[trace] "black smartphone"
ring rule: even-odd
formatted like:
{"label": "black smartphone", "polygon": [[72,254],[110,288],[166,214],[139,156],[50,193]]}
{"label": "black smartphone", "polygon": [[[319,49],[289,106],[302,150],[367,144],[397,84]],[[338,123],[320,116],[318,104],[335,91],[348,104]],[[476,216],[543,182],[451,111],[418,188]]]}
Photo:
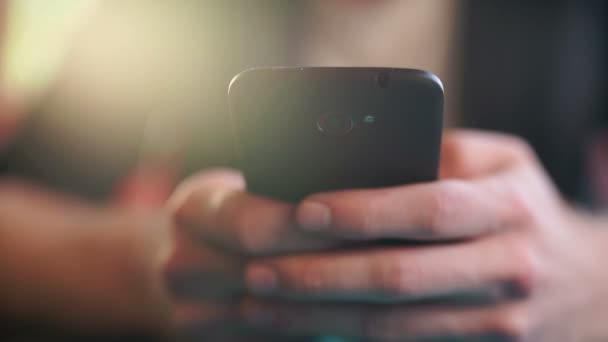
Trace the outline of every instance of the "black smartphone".
{"label": "black smartphone", "polygon": [[249,192],[293,202],[313,193],[348,189],[377,188],[417,182],[433,181],[437,178],[441,143],[443,102],[443,87],[437,76],[422,70],[387,68],[322,67],[252,69],[244,71],[233,78],[229,88],[229,103],[234,136],[234,145],[238,166],[245,175]]}

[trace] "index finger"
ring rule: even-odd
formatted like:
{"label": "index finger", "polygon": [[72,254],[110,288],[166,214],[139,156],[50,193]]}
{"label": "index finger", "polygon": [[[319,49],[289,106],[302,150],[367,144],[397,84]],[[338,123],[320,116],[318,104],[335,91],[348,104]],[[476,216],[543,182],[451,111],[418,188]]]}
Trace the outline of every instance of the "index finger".
{"label": "index finger", "polygon": [[520,207],[510,189],[493,180],[483,185],[466,181],[449,180],[445,181],[381,189],[346,191],[314,195],[302,202],[297,210],[297,217],[301,227],[308,231],[354,239],[400,239],[441,240],[473,237],[489,233],[522,220]]}
{"label": "index finger", "polygon": [[481,235],[515,223],[520,223],[527,218],[528,211],[524,193],[532,191],[525,188],[530,182],[520,166],[529,165],[533,160],[533,154],[522,140],[506,135],[458,130],[446,134],[443,143],[441,172],[442,180],[432,183],[416,184],[380,189],[355,190],[316,194],[305,199],[297,209],[297,218],[302,227],[311,231],[326,231],[337,236],[368,239],[387,238],[424,239],[443,239],[464,238]]}
{"label": "index finger", "polygon": [[184,183],[176,192],[174,198],[170,202],[177,223],[189,226],[194,233],[212,242],[245,254],[260,255],[275,254],[323,249],[336,244],[335,240],[313,236],[297,229],[294,217],[294,207],[287,203],[250,194],[245,191],[245,182],[239,173],[229,170],[217,170],[203,173]]}

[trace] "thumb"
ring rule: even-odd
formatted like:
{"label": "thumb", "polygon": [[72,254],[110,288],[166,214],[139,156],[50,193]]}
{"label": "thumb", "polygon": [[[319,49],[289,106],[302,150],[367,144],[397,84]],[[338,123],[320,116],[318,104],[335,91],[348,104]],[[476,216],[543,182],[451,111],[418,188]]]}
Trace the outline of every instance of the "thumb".
{"label": "thumb", "polygon": [[187,179],[180,184],[171,196],[167,204],[170,211],[173,212],[177,211],[191,194],[196,191],[202,191],[211,189],[222,188],[232,191],[244,191],[246,187],[244,178],[241,173],[235,170],[218,168],[201,172]]}

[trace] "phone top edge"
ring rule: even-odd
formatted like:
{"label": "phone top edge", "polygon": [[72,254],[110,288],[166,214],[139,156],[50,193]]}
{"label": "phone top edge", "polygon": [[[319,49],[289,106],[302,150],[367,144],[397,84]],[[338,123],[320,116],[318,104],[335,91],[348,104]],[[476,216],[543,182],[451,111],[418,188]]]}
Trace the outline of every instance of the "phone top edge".
{"label": "phone top edge", "polygon": [[437,85],[443,94],[445,92],[443,84],[440,78],[432,72],[420,69],[387,67],[367,67],[345,66],[318,66],[296,67],[279,66],[275,67],[252,67],[244,70],[235,75],[231,80],[229,84],[227,92],[229,96],[232,89],[233,89],[233,85],[241,78],[248,74],[256,72],[277,71],[336,71],[340,70],[345,71],[359,71],[378,72],[382,71],[389,72],[402,72],[415,74]]}

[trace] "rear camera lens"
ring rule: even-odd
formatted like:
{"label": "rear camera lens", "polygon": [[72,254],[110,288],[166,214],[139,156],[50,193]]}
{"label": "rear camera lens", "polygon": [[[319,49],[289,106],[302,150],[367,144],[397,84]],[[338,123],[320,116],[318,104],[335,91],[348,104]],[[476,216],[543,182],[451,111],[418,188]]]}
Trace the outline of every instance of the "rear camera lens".
{"label": "rear camera lens", "polygon": [[317,121],[317,126],[320,131],[328,135],[337,136],[344,135],[348,133],[353,129],[354,125],[354,121],[350,116],[337,113],[326,113],[320,117]]}
{"label": "rear camera lens", "polygon": [[371,115],[365,115],[363,118],[363,123],[367,124],[371,124],[375,123],[376,119],[375,116]]}

